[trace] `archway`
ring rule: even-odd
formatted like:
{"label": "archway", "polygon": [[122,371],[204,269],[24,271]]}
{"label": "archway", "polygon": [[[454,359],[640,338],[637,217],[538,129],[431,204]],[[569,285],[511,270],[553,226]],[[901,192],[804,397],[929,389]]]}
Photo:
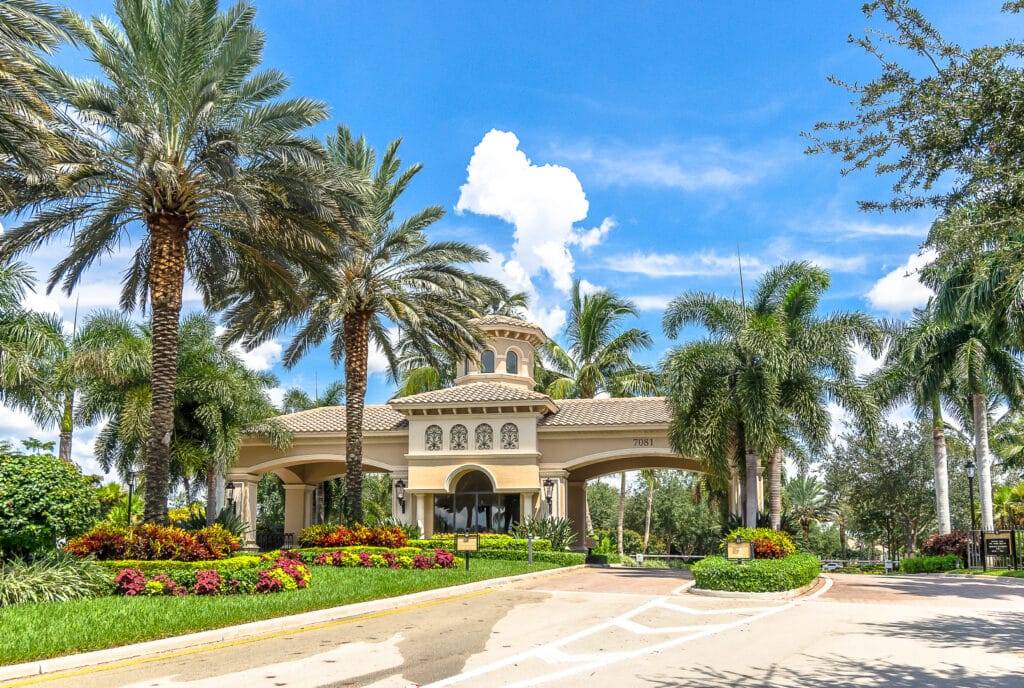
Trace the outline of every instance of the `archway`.
{"label": "archway", "polygon": [[[433,533],[465,532],[508,533],[518,517],[520,509],[520,494],[497,493],[493,478],[478,468],[460,472],[448,494],[434,494]],[[449,486],[453,481],[454,475],[449,480]]]}

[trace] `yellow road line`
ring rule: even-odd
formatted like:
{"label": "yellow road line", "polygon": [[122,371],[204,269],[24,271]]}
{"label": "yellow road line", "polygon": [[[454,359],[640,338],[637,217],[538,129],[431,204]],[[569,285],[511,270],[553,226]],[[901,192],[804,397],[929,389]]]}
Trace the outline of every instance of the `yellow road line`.
{"label": "yellow road line", "polygon": [[82,669],[18,680],[12,683],[2,683],[3,688],[16,688],[20,686],[36,685],[62,679],[91,674],[132,666],[197,654],[282,637],[339,626],[359,621],[368,620],[472,598],[495,592],[497,588],[488,588],[483,590],[383,611],[364,614],[349,618],[339,620],[324,622],[287,631],[282,631],[180,650],[163,653],[149,657],[145,657],[94,666]]}

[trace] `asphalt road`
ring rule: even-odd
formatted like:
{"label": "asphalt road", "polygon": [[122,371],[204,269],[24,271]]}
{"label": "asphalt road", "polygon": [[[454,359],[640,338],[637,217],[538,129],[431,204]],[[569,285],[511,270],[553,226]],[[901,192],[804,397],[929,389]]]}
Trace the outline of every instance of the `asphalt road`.
{"label": "asphalt road", "polygon": [[577,685],[600,686],[787,686],[844,688],[848,686],[912,686],[916,688],[1024,688],[1024,580],[934,577],[884,577],[835,575],[806,596],[792,601],[739,601],[701,597],[685,592],[689,581],[678,573],[653,570],[588,569],[279,635],[108,668],[98,667],[74,676],[36,679],[34,684],[53,688],[307,688],[343,686],[404,687]]}

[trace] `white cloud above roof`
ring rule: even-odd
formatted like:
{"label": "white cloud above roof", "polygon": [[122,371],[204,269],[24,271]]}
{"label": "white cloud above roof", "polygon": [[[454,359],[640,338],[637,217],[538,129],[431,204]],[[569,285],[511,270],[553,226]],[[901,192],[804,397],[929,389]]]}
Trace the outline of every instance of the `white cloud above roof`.
{"label": "white cloud above roof", "polygon": [[929,250],[919,253],[910,255],[906,261],[877,281],[865,296],[873,308],[893,314],[910,312],[913,308],[923,306],[934,293],[931,289],[920,282],[919,278],[921,270],[934,260],[936,252]]}

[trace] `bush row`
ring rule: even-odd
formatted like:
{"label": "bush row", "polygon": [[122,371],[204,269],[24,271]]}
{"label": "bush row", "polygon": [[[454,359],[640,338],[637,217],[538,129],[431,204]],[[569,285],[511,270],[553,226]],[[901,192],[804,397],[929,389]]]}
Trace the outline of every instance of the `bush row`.
{"label": "bush row", "polygon": [[782,559],[773,559],[755,560],[742,564],[720,557],[708,557],[692,565],[691,569],[696,583],[696,587],[701,589],[743,592],[779,592],[801,588],[811,582],[819,575],[821,564],[816,556],[809,554],[795,554]]}
{"label": "bush row", "polygon": [[960,557],[956,554],[948,554],[939,556],[927,556],[908,558],[903,560],[901,564],[901,571],[909,573],[927,573],[948,571],[958,568],[960,563]]}
{"label": "bush row", "polygon": [[[528,541],[524,538],[517,538],[513,536],[501,534],[480,534],[480,548],[490,550],[521,550],[526,551],[528,547]],[[410,540],[409,544],[413,546],[419,546],[426,549],[438,546],[438,542],[452,547],[456,533],[434,534],[430,540]],[[533,551],[552,550],[550,539],[534,538],[533,543]]]}
{"label": "bush row", "polygon": [[316,547],[302,548],[298,550],[290,550],[299,552],[304,561],[311,561],[316,555],[324,553],[330,553],[339,551],[376,553],[391,552],[402,555],[414,556],[422,553],[426,550],[432,550],[437,548],[437,543],[432,543],[430,547],[410,546],[395,548],[368,546],[322,547]]}
{"label": "bush row", "polygon": [[945,535],[933,534],[921,545],[921,553],[926,556],[940,556],[952,554],[958,556],[965,566],[966,565],[968,552],[968,544],[971,540],[971,534],[967,531],[953,531]]}
{"label": "bush row", "polygon": [[186,562],[178,561],[114,560],[99,562],[108,572],[116,573],[126,568],[136,569],[148,575],[177,572],[193,573],[198,570],[211,569],[223,574],[250,569],[258,569],[261,565],[265,565],[268,559],[258,555],[242,555],[219,560],[207,560]]}
{"label": "bush row", "polygon": [[728,533],[721,546],[722,552],[726,550],[726,542],[733,541],[738,537],[745,541],[752,541],[754,545],[754,555],[756,559],[781,559],[795,554],[797,550],[796,546],[791,537],[783,531],[776,531],[769,528],[741,528],[734,529]]}
{"label": "bush row", "polygon": [[[561,566],[571,566],[585,563],[586,556],[584,553],[564,551],[542,551],[534,551],[533,557],[534,561],[552,563]],[[528,555],[526,550],[511,549],[505,550],[483,550],[469,554],[471,560],[480,559],[514,561],[528,561]]]}
{"label": "bush row", "polygon": [[175,527],[146,524],[130,528],[104,523],[84,534],[69,540],[64,551],[77,556],[93,556],[99,560],[117,560],[121,559],[194,561],[223,559],[240,548],[240,541],[219,524],[192,532]]}
{"label": "bush row", "polygon": [[413,554],[400,554],[398,550],[381,552],[351,551],[341,550],[317,554],[311,562],[316,565],[325,565],[341,567],[355,567],[426,570],[433,569],[449,569],[461,565],[463,561],[444,549],[436,549],[430,554],[421,553]]}
{"label": "bush row", "polygon": [[149,596],[170,595],[174,596],[266,593],[307,588],[312,577],[308,568],[297,556],[282,556],[272,561],[260,560],[255,567],[219,571],[215,568],[192,570],[177,569],[148,575],[138,568],[125,568],[118,572],[114,579],[114,587],[117,594],[128,596]]}
{"label": "bush row", "polygon": [[301,532],[298,543],[300,547],[316,547],[327,548],[360,545],[375,546],[393,549],[406,546],[408,541],[406,533],[400,527],[377,527],[371,528],[358,524],[351,527],[320,524],[305,529]]}

